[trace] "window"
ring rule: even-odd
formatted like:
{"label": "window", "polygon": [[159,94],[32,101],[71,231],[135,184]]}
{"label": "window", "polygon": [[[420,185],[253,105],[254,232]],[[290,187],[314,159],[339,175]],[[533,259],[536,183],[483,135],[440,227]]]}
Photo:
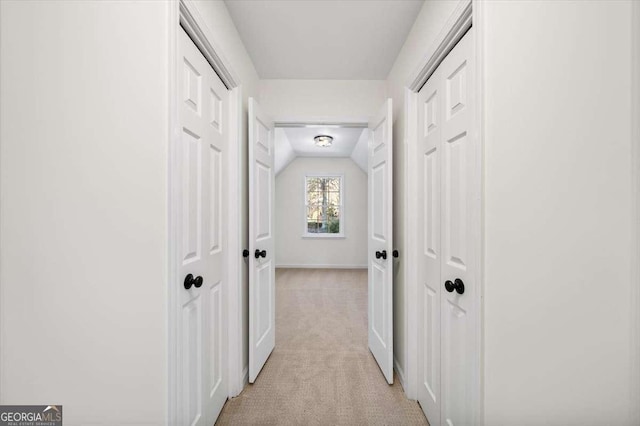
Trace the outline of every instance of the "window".
{"label": "window", "polygon": [[305,230],[305,236],[310,237],[344,237],[343,206],[343,201],[342,190],[343,180],[342,176],[305,176],[305,201],[306,205]]}

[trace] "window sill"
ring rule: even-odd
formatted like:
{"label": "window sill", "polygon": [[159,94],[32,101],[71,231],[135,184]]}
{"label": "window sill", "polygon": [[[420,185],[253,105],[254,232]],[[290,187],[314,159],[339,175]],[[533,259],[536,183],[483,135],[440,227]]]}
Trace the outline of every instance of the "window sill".
{"label": "window sill", "polygon": [[303,240],[304,239],[345,239],[345,235],[343,233],[335,234],[317,233],[319,234],[311,233],[306,233],[302,235]]}

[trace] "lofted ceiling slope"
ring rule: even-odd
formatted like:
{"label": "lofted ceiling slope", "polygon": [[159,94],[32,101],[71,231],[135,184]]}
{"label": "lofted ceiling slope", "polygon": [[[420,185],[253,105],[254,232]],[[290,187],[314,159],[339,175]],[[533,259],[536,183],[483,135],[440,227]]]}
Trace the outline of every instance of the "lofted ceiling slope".
{"label": "lofted ceiling slope", "polygon": [[[277,127],[275,134],[275,167],[276,175],[286,168],[289,163],[298,157],[318,157],[351,158],[366,174],[367,170],[367,154],[368,130],[363,128],[309,126],[285,128]],[[314,144],[314,137],[318,135],[330,135],[333,139],[333,144],[329,147],[319,147]]]}
{"label": "lofted ceiling slope", "polygon": [[386,78],[423,4],[422,0],[225,0],[226,5],[260,77],[264,79],[333,79],[356,80],[381,80]]}

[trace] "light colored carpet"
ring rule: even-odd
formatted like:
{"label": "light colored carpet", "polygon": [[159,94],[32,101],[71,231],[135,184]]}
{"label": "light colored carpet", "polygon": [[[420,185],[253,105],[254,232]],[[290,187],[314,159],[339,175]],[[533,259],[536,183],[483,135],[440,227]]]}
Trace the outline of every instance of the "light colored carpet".
{"label": "light colored carpet", "polygon": [[367,346],[367,272],[363,270],[312,270],[278,269],[276,273],[276,347],[254,384],[248,385],[238,397],[227,402],[218,420],[217,425],[429,425],[417,403],[407,399],[397,379],[392,387],[387,384]]}

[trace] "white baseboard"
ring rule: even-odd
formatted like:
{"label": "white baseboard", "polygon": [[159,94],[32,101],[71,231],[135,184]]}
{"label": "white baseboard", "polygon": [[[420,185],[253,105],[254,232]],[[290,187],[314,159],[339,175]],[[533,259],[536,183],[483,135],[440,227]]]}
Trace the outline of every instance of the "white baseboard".
{"label": "white baseboard", "polygon": [[406,395],[406,381],[404,372],[400,366],[398,361],[396,357],[394,357],[394,368],[397,374],[400,383]]}
{"label": "white baseboard", "polygon": [[277,264],[276,268],[304,269],[367,269],[368,265],[330,264]]}

